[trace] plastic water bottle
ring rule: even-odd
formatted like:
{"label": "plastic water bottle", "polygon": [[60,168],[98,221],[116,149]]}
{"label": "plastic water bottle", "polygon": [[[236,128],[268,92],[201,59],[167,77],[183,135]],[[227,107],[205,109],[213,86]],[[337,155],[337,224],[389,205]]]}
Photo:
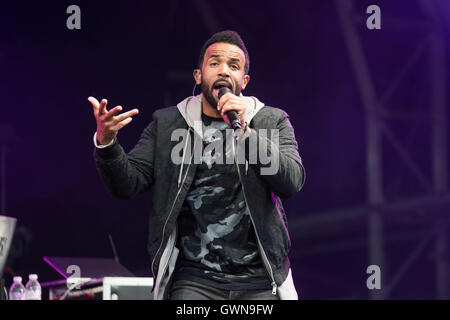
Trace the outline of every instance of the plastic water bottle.
{"label": "plastic water bottle", "polygon": [[38,276],[35,274],[30,274],[29,276],[29,280],[26,285],[25,288],[25,299],[28,300],[41,300],[41,287],[38,281]]}
{"label": "plastic water bottle", "polygon": [[22,277],[18,276],[15,276],[13,279],[13,284],[10,289],[9,294],[9,300],[25,300],[25,288],[22,283]]}

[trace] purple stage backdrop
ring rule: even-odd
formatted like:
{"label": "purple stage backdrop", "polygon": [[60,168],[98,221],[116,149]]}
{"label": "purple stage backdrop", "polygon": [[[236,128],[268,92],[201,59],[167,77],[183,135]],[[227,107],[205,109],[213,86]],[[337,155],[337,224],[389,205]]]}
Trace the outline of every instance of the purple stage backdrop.
{"label": "purple stage backdrop", "polygon": [[[62,278],[43,261],[43,256],[88,257],[113,257],[109,234],[113,239],[122,264],[138,276],[150,276],[151,257],[147,254],[148,223],[151,216],[151,192],[129,201],[115,199],[108,193],[95,168],[92,137],[97,127],[88,97],[107,98],[110,105],[122,105],[126,111],[138,107],[140,112],[127,127],[119,132],[120,142],[127,152],[133,147],[156,109],[173,105],[192,94],[194,82],[192,75],[202,43],[217,31],[229,29],[239,32],[249,51],[251,80],[243,94],[257,97],[266,104],[284,109],[290,116],[307,176],[304,188],[291,198],[284,200],[292,239],[291,260],[295,284],[302,299],[449,299],[450,295],[448,217],[450,206],[448,159],[448,140],[450,0],[367,1],[363,0],[289,1],[139,1],[131,0],[126,2],[96,1],[20,2],[0,5],[0,86],[2,162],[2,181],[1,214],[17,218],[17,227],[4,276],[38,274],[42,283]],[[81,9],[80,29],[69,29],[67,8],[74,3]],[[381,276],[380,288],[370,287],[377,275]],[[371,270],[368,266],[378,266],[380,273]],[[369,5],[376,5],[379,10],[369,11]]]}

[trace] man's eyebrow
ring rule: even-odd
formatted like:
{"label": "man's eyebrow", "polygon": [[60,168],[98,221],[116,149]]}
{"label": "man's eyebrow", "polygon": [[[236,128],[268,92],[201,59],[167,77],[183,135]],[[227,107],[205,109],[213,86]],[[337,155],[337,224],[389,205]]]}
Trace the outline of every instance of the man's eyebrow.
{"label": "man's eyebrow", "polygon": [[[211,55],[208,59],[208,60],[210,59],[223,57],[223,55],[215,54]],[[239,58],[232,58],[230,59],[234,62],[239,62],[239,63],[241,62]]]}
{"label": "man's eyebrow", "polygon": [[214,54],[212,55],[207,59],[218,58],[219,58],[223,56],[223,55]]}

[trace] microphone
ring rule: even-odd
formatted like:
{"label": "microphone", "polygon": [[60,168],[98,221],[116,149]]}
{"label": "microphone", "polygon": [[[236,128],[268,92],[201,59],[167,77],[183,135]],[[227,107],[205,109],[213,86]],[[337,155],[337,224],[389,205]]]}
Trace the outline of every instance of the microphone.
{"label": "microphone", "polygon": [[[242,127],[242,125],[237,113],[235,110],[230,110],[226,112],[226,115],[233,129],[234,130],[241,129]],[[219,100],[223,95],[229,92],[231,93],[231,91],[229,88],[225,87],[221,87],[219,90],[218,95]]]}

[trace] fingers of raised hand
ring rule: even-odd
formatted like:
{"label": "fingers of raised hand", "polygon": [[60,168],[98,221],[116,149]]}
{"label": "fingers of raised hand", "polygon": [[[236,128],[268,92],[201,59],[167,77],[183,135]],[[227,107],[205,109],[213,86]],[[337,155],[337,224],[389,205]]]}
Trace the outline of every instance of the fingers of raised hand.
{"label": "fingers of raised hand", "polygon": [[102,99],[100,103],[96,98],[91,96],[91,97],[88,98],[88,101],[92,104],[93,108],[94,114],[96,117],[101,116],[107,113],[106,106],[108,102],[107,99]]}
{"label": "fingers of raised hand", "polygon": [[97,115],[99,111],[99,107],[100,103],[98,101],[95,97],[90,96],[88,99],[88,101],[92,104],[93,110],[95,115]]}
{"label": "fingers of raised hand", "polygon": [[108,112],[106,108],[108,102],[107,99],[102,99],[100,103],[99,110],[99,114],[102,115],[103,115]]}
{"label": "fingers of raised hand", "polygon": [[127,117],[127,118],[121,121],[116,123],[111,129],[115,131],[116,131],[122,128],[128,124],[132,121],[132,117]]}
{"label": "fingers of raised hand", "polygon": [[112,119],[113,119],[114,115],[118,114],[121,110],[122,112],[122,107],[120,106],[116,106],[116,107],[112,109],[108,112],[105,114],[100,116],[100,120],[102,120],[104,122],[108,121]]}
{"label": "fingers of raised hand", "polygon": [[[117,116],[113,116],[104,121],[108,123],[108,127],[112,130],[118,130],[128,124],[132,121],[132,116],[136,115],[139,113],[138,109],[135,109],[128,111]],[[112,111],[115,109],[111,110]]]}
{"label": "fingers of raised hand", "polygon": [[138,108],[119,114],[122,110],[122,106],[117,106],[109,111],[106,108],[108,102],[107,99],[102,99],[100,103],[95,97],[89,96],[88,100],[93,106],[94,115],[96,116],[98,124],[102,123],[101,126],[108,130],[117,130],[123,127],[132,121],[131,117],[137,115],[139,112]]}
{"label": "fingers of raised hand", "polygon": [[138,109],[134,109],[127,112],[121,114],[115,117],[114,116],[114,120],[117,122],[120,122],[124,120],[129,117],[131,117],[139,113]]}

